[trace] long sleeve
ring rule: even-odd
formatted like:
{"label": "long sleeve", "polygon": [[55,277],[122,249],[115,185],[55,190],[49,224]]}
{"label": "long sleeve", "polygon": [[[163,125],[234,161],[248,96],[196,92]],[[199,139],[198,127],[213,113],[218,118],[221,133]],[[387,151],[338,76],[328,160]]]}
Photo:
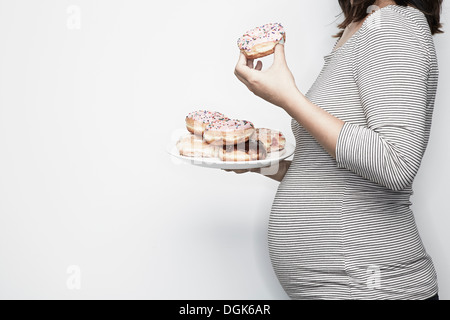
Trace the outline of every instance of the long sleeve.
{"label": "long sleeve", "polygon": [[[427,91],[430,66],[430,55],[420,37],[410,31],[400,18],[395,24],[389,18],[389,24],[383,24],[383,16],[381,16],[380,26],[367,27],[359,33],[354,50],[353,73],[359,92],[361,103],[367,122],[366,127],[346,122],[340,133],[336,149],[336,159],[338,167],[347,169],[371,181],[395,191],[400,191],[411,185],[420,166],[422,158],[428,142],[429,128],[428,121]],[[385,14],[396,14],[390,11]]]}

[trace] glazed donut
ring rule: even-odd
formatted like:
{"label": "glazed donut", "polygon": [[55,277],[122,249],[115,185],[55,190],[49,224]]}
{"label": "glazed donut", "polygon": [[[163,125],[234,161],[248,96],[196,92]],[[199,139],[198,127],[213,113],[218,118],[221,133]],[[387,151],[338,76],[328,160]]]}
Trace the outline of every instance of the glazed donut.
{"label": "glazed donut", "polygon": [[180,155],[188,157],[210,158],[214,158],[218,157],[218,153],[220,148],[209,144],[204,141],[201,137],[191,134],[183,137],[178,141],[176,145]]}
{"label": "glazed donut", "polygon": [[187,115],[185,120],[187,129],[190,133],[202,136],[204,132],[207,125],[212,122],[221,119],[229,119],[221,113],[217,112],[213,112],[205,110],[200,110],[192,112]]}
{"label": "glazed donut", "polygon": [[232,146],[225,146],[219,150],[219,158],[223,161],[229,162],[246,161],[264,160],[267,156],[266,147],[265,149],[264,144],[259,141],[249,140],[249,141]]}
{"label": "glazed donut", "polygon": [[286,39],[286,35],[284,29],[282,25],[278,23],[270,23],[254,29],[247,31],[242,37],[238,39],[238,46],[241,51],[245,54],[248,59],[257,59],[272,54],[275,50],[275,46],[279,43],[284,44]]}
{"label": "glazed donut", "polygon": [[286,141],[285,137],[282,132],[265,128],[258,128],[255,132],[251,139],[258,140],[262,142],[266,148],[268,153],[282,151],[285,147]]}
{"label": "glazed donut", "polygon": [[245,120],[224,119],[220,120],[217,120],[207,125],[203,136],[206,142],[211,144],[218,145],[234,145],[240,143],[247,142],[252,135],[253,135],[255,131],[254,126],[251,122]]}

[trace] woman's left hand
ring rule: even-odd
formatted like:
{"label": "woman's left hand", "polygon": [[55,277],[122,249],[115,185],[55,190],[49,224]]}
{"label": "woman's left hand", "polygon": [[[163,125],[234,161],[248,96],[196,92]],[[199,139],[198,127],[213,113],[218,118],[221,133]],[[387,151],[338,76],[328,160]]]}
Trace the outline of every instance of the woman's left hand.
{"label": "woman's left hand", "polygon": [[273,104],[282,108],[317,140],[332,157],[336,158],[336,147],[338,138],[344,124],[344,122],[313,103],[309,100],[298,90],[293,76],[287,65],[284,50],[284,45],[278,44],[275,48],[275,53],[273,65],[266,70],[262,71],[262,64],[260,60],[254,68],[254,60],[248,60],[242,52],[235,70],[235,75],[256,95]]}
{"label": "woman's left hand", "polygon": [[235,69],[235,74],[239,80],[245,84],[254,94],[271,103],[285,109],[294,103],[295,99],[301,94],[296,86],[294,78],[286,63],[284,45],[278,44],[275,48],[275,53],[273,65],[269,69],[262,71],[262,63],[260,60],[254,67],[254,60],[248,60],[242,51],[240,57]]}

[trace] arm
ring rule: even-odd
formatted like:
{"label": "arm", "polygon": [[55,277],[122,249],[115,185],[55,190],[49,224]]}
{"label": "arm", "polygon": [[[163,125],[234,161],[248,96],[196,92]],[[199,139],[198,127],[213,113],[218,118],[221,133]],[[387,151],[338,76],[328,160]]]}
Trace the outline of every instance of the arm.
{"label": "arm", "polygon": [[430,55],[416,35],[411,33],[402,20],[397,17],[397,21],[388,25],[381,30],[369,29],[359,36],[365,41],[365,46],[355,48],[355,57],[353,66],[355,81],[358,87],[362,105],[367,121],[367,126],[360,126],[349,123],[345,124],[339,136],[336,148],[337,165],[395,191],[403,190],[411,186],[419,168],[428,142],[431,111],[427,107],[428,87],[428,80],[430,65]]}
{"label": "arm", "polygon": [[426,104],[429,57],[414,37],[401,22],[397,21],[400,26],[391,30],[394,19],[390,19],[382,31],[375,29],[369,30],[370,34],[366,35],[368,41],[365,51],[356,54],[354,72],[367,122],[367,126],[359,126],[340,120],[307,100],[298,90],[293,77],[287,65],[284,54],[284,46],[277,44],[274,63],[268,70],[263,71],[261,62],[253,69],[253,61],[247,61],[242,53],[235,72],[236,76],[255,94],[285,110],[295,119],[335,158],[339,167],[347,169],[364,178],[393,190],[403,190],[411,184],[420,164],[427,141]]}

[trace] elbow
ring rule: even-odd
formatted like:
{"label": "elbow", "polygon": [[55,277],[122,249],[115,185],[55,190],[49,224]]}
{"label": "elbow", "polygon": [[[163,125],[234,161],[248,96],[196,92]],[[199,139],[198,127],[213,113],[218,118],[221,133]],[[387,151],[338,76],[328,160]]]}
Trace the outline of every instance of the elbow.
{"label": "elbow", "polygon": [[391,179],[393,180],[386,182],[388,183],[383,184],[386,188],[390,189],[390,190],[398,192],[403,191],[410,187],[412,185],[412,181],[408,181],[403,179]]}
{"label": "elbow", "polygon": [[385,187],[393,191],[397,191],[398,192],[403,191],[411,187],[417,172],[417,169],[409,167],[405,167],[403,166],[386,174],[386,178],[383,184]]}

